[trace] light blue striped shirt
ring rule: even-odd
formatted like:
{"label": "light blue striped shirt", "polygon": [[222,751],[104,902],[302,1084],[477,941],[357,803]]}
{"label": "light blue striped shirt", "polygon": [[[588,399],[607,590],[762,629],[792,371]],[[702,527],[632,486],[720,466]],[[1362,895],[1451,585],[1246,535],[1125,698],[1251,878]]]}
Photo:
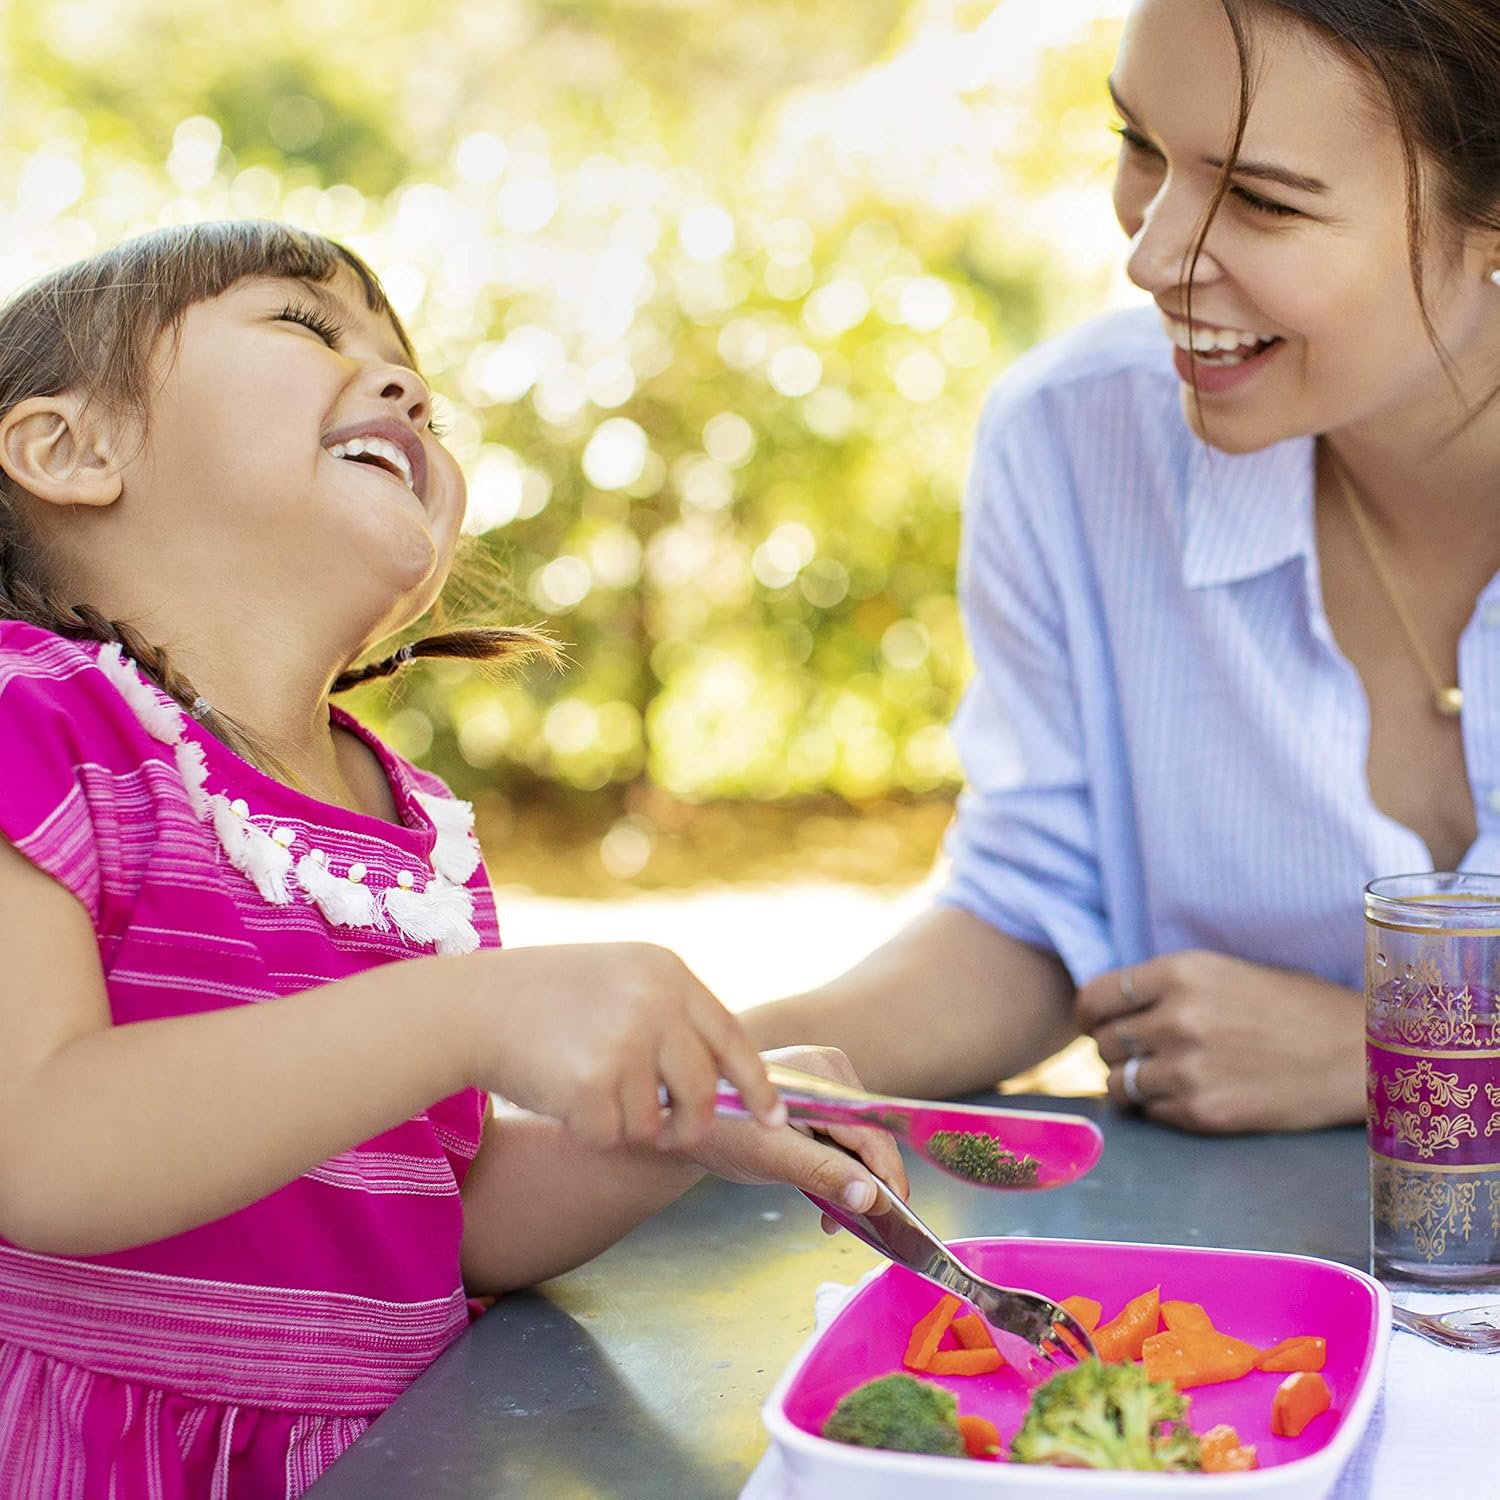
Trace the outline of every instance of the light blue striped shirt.
{"label": "light blue striped shirt", "polygon": [[[1003,931],[1060,954],[1078,984],[1107,968],[1194,946],[1359,986],[1362,981],[1361,887],[1377,876],[1432,868],[1423,839],[1375,808],[1367,780],[1368,707],[1360,677],[1335,643],[1322,604],[1314,524],[1313,439],[1295,439],[1249,455],[1228,456],[1197,441],[1182,416],[1169,343],[1151,308],[1105,317],[1027,354],[1002,377],[987,402],[970,477],[959,591],[977,671],[953,724],[968,783],[948,843],[953,872],[939,900],[968,909]],[[1500,870],[1500,577],[1485,588],[1459,646],[1464,742],[1479,832],[1463,868]]]}

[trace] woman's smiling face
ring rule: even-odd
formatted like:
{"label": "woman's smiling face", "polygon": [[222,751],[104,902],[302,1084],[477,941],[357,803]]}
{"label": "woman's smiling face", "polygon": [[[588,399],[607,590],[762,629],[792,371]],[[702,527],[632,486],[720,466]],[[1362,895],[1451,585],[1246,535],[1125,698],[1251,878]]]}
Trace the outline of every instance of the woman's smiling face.
{"label": "woman's smiling face", "polygon": [[[1364,70],[1301,23],[1265,4],[1251,11],[1249,116],[1231,185],[1210,226],[1193,278],[1190,311],[1182,278],[1235,130],[1240,83],[1234,36],[1219,0],[1138,0],[1127,22],[1111,85],[1124,125],[1113,202],[1131,244],[1127,272],[1156,301],[1175,344],[1185,414],[1200,436],[1229,452],[1253,451],[1285,438],[1348,429],[1425,442],[1462,413],[1428,333],[1412,281],[1403,152],[1392,109]],[[1483,399],[1500,368],[1500,292],[1487,279],[1496,262],[1494,242],[1434,217],[1423,243],[1423,296],[1433,324],[1471,400]]]}

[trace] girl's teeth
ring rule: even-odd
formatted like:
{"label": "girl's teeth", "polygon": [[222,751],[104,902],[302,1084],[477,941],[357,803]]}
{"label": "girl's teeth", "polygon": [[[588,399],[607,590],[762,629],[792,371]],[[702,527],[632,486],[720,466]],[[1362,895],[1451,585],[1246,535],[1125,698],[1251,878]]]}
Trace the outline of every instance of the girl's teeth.
{"label": "girl's teeth", "polygon": [[343,443],[334,444],[327,450],[332,458],[340,459],[367,456],[378,459],[392,467],[408,486],[412,487],[413,477],[410,463],[404,451],[396,444],[379,437],[355,438]]}

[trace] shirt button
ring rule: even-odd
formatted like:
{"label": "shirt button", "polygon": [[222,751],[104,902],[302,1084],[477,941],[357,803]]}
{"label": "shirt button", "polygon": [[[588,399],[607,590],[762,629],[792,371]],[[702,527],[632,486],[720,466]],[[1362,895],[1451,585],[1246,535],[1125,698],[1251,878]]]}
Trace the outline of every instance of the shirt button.
{"label": "shirt button", "polygon": [[1481,615],[1481,623],[1487,627],[1495,627],[1500,626],[1500,603],[1491,603],[1484,608]]}
{"label": "shirt button", "polygon": [[1500,814],[1500,788],[1495,788],[1489,792],[1486,799],[1488,807],[1494,813]]}

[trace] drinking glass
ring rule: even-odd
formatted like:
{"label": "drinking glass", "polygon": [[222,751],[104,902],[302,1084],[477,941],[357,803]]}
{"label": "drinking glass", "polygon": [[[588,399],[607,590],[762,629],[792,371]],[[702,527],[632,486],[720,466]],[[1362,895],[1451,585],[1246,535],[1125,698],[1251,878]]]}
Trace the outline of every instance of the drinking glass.
{"label": "drinking glass", "polygon": [[1365,888],[1366,1087],[1371,1209],[1371,1271],[1389,1284],[1415,1288],[1500,1289],[1500,965],[1500,875],[1437,872],[1381,878]]}

